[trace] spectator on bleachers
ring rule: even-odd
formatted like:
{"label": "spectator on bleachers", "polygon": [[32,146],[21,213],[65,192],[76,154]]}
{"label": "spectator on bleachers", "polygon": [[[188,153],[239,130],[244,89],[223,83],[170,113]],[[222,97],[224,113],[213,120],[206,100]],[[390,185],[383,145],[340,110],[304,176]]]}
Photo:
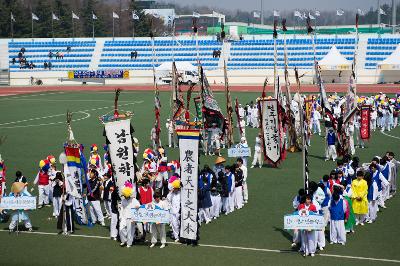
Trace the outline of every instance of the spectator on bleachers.
{"label": "spectator on bleachers", "polygon": [[20,50],[21,53],[24,54],[26,50],[23,46]]}
{"label": "spectator on bleachers", "polygon": [[62,59],[63,59],[64,55],[61,51],[59,54],[59,58]]}
{"label": "spectator on bleachers", "polygon": [[29,64],[29,69],[34,69],[35,68],[35,64],[31,61]]}
{"label": "spectator on bleachers", "polygon": [[59,53],[60,54],[58,50],[55,55],[56,60],[57,59],[60,59]]}
{"label": "spectator on bleachers", "polygon": [[67,46],[67,50],[66,48],[67,53],[71,52],[71,46]]}
{"label": "spectator on bleachers", "polygon": [[44,69],[47,69],[48,65],[48,64],[45,60],[44,65]]}
{"label": "spectator on bleachers", "polygon": [[20,61],[19,64],[19,68],[22,69],[24,68],[24,64],[23,61]]}
{"label": "spectator on bleachers", "polygon": [[52,51],[49,51],[48,55],[49,59],[52,59],[53,55]]}
{"label": "spectator on bleachers", "polygon": [[11,63],[14,65],[16,63],[16,59],[14,58],[13,57]]}
{"label": "spectator on bleachers", "polygon": [[30,79],[30,85],[34,85],[35,82],[33,76],[31,76]]}
{"label": "spectator on bleachers", "polygon": [[137,51],[132,51],[131,54],[131,61],[133,58],[136,59],[138,54]]}
{"label": "spectator on bleachers", "polygon": [[49,60],[48,65],[48,69],[51,70],[52,64]]}
{"label": "spectator on bleachers", "polygon": [[239,37],[240,41],[244,40],[244,38],[242,34],[241,33]]}
{"label": "spectator on bleachers", "polygon": [[21,59],[23,56],[22,52],[19,52],[18,54],[18,58]]}
{"label": "spectator on bleachers", "polygon": [[213,53],[213,58],[220,58],[221,52],[220,50],[214,50]]}

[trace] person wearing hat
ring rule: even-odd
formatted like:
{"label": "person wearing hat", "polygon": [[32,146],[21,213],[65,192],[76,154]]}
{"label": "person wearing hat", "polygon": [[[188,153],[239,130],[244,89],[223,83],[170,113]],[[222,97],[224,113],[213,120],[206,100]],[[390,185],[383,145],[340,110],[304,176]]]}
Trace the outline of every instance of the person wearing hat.
{"label": "person wearing hat", "polygon": [[103,213],[100,205],[101,193],[100,189],[101,183],[98,176],[98,172],[96,169],[92,169],[88,172],[90,173],[90,178],[88,184],[88,191],[87,198],[89,202],[91,218],[93,223],[99,222],[102,226],[105,226]]}
{"label": "person wearing hat", "polygon": [[224,168],[225,169],[223,164],[226,162],[225,158],[224,158],[220,156],[216,158],[215,164],[213,169],[213,173],[214,171],[215,175],[218,175],[218,172],[224,172]]}
{"label": "person wearing hat", "polygon": [[[19,222],[23,221],[25,228],[29,230],[27,231],[32,231],[32,225],[29,217],[26,211],[22,210],[16,210],[18,211],[14,211],[11,215],[11,221],[9,225],[9,232],[13,232]],[[16,197],[14,198],[25,196],[31,196],[31,195],[25,188],[25,183],[21,182],[13,182],[11,189],[11,193],[7,196],[12,197]]]}
{"label": "person wearing hat", "polygon": [[127,181],[121,191],[122,197],[121,203],[120,222],[120,235],[121,241],[120,246],[122,247],[126,245],[127,248],[129,248],[134,244],[135,229],[136,225],[132,218],[132,208],[139,209],[140,205],[139,201],[135,197],[135,192],[134,185]]}
{"label": "person wearing hat", "polygon": [[171,148],[171,147],[175,148],[176,144],[175,146],[174,134],[173,121],[172,123],[168,117],[166,124],[166,128],[168,133],[168,147]]}
{"label": "person wearing hat", "polygon": [[98,148],[96,144],[92,144],[90,149],[91,151],[89,162],[89,167],[93,164],[94,164],[96,168],[99,172],[103,172],[103,167],[101,158],[98,152]]}
{"label": "person wearing hat", "polygon": [[[166,235],[165,224],[153,223],[152,223],[150,228],[151,236],[151,243],[150,248],[152,248],[156,245],[157,241],[157,235],[161,236],[160,237],[161,244],[160,249],[164,248],[166,243]],[[169,209],[168,202],[161,200],[161,194],[158,190],[154,194],[153,204],[156,206],[160,207],[162,209],[167,210]]]}
{"label": "person wearing hat", "polygon": [[[49,201],[50,179],[49,175],[50,163],[47,159],[45,160],[41,160],[39,164],[39,171],[33,183],[34,185],[38,184],[38,209],[40,209],[44,206],[50,206]],[[34,191],[32,187],[31,192]]]}
{"label": "person wearing hat", "polygon": [[170,213],[171,225],[173,234],[173,238],[175,242],[179,242],[180,226],[180,222],[181,200],[181,189],[180,191],[181,186],[179,178],[175,178],[175,180],[174,181],[170,183],[171,189],[168,195],[167,196],[167,200],[170,207]]}
{"label": "person wearing hat", "polygon": [[256,138],[255,142],[254,155],[252,163],[251,168],[254,168],[258,163],[258,165],[260,169],[263,165],[262,150],[262,135],[260,132]]}
{"label": "person wearing hat", "polygon": [[336,135],[332,127],[328,131],[327,137],[326,138],[327,144],[326,153],[326,157],[325,161],[327,161],[331,159],[334,161],[335,161],[337,157],[336,148],[335,143],[336,145]]}

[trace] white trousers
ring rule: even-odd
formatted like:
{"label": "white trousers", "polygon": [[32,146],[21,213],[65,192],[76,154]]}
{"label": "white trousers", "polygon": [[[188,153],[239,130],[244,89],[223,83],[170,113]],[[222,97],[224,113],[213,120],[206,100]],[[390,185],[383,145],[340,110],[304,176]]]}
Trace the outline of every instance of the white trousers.
{"label": "white trousers", "polygon": [[330,223],[330,241],[334,243],[338,243],[345,244],[346,242],[346,234],[344,220],[331,220]]}
{"label": "white trousers", "polygon": [[[12,220],[9,225],[9,230],[14,230],[16,228],[18,221],[19,220]],[[27,220],[23,220],[25,228],[27,229],[32,228],[31,222],[30,219],[25,219]]]}
{"label": "white trousers", "polygon": [[330,211],[328,206],[324,207],[323,206],[322,210],[324,218],[325,225],[326,227],[330,219]]}
{"label": "white trousers", "polygon": [[325,236],[325,230],[317,230],[319,231],[315,231],[316,237],[316,247],[318,246],[320,248],[325,248],[326,243]]}
{"label": "white trousers", "polygon": [[111,216],[110,233],[110,237],[115,238],[118,236],[118,230],[117,226],[118,222],[118,215],[114,213],[111,212]]}
{"label": "white trousers", "polygon": [[297,244],[301,242],[301,235],[300,230],[296,229],[294,229],[293,232],[293,240],[292,242]]}
{"label": "white trousers", "polygon": [[337,156],[336,149],[335,145],[328,145],[326,151],[326,159],[331,159],[336,160]]}
{"label": "white trousers", "polygon": [[378,207],[381,206],[381,207],[385,206],[384,201],[383,193],[383,189],[384,185],[382,183],[382,190],[380,191],[378,191],[378,195],[377,200]]}
{"label": "white trousers", "polygon": [[389,199],[390,194],[390,190],[391,186],[390,183],[387,185],[382,184],[382,195],[383,201],[387,201],[385,200]]}
{"label": "white trousers", "polygon": [[230,213],[229,208],[229,197],[222,197],[222,211],[226,212],[224,213],[226,214]]}
{"label": "white trousers", "polygon": [[356,141],[356,145],[360,147],[364,147],[364,142],[361,138],[360,132],[360,128],[355,128]]}
{"label": "white trousers", "polygon": [[121,219],[120,222],[120,233],[121,243],[125,243],[130,246],[133,244],[135,233],[135,224],[132,220],[132,219],[127,218],[129,219]]}
{"label": "white trousers", "polygon": [[53,216],[59,216],[61,208],[62,203],[61,202],[61,197],[53,197]]}
{"label": "white trousers", "polygon": [[301,251],[303,251],[306,255],[313,254],[316,252],[316,240],[315,242],[316,236],[315,231],[313,231],[301,230]]}
{"label": "white trousers", "polygon": [[111,214],[111,201],[107,200],[108,201],[104,200],[103,203],[105,210],[107,216],[110,216]]}
{"label": "white trousers", "polygon": [[243,184],[243,197],[245,204],[248,200],[248,189],[247,182],[244,181]]}
{"label": "white trousers", "polygon": [[219,195],[215,196],[211,195],[212,206],[211,209],[210,214],[210,218],[218,218],[220,214],[221,206],[221,196]]}
{"label": "white trousers", "polygon": [[376,200],[373,200],[369,202],[368,207],[368,212],[367,219],[370,221],[374,222],[376,220],[377,216],[378,207],[377,202]]}
{"label": "white trousers", "polygon": [[38,185],[38,195],[39,193],[38,205],[49,204],[49,185]]}
{"label": "white trousers", "polygon": [[100,203],[100,201],[89,201],[90,211],[91,216],[93,224],[94,222],[95,224],[98,220],[100,223],[104,222],[104,218]]}
{"label": "white trousers", "polygon": [[179,239],[180,229],[180,213],[174,214],[171,213],[171,225],[173,233],[175,239]]}
{"label": "white trousers", "polygon": [[243,206],[243,187],[241,186],[237,186],[239,187],[235,187],[234,196],[234,205],[237,209],[241,209]]}
{"label": "white trousers", "polygon": [[318,119],[317,121],[313,121],[313,132],[314,134],[317,133],[320,135],[321,133],[321,129],[320,122]]}
{"label": "white trousers", "polygon": [[355,151],[354,140],[353,135],[350,135],[348,139],[349,139],[350,153],[352,155],[356,154],[355,153]]}
{"label": "white trousers", "polygon": [[198,212],[199,220],[200,223],[205,222],[209,222],[210,220],[210,215],[209,208],[199,208],[199,214]]}
{"label": "white trousers", "polygon": [[364,223],[366,215],[364,214],[355,214],[355,219],[357,223]]}
{"label": "white trousers", "polygon": [[234,197],[235,191],[233,191],[229,193],[229,212],[233,212],[234,210]]}
{"label": "white trousers", "polygon": [[259,166],[262,166],[263,164],[262,158],[262,154],[261,149],[260,151],[256,151],[255,150],[253,159],[252,164],[252,166],[254,166],[258,163]]}
{"label": "white trousers", "polygon": [[151,224],[151,230],[150,228],[151,234],[151,242],[152,244],[156,244],[157,242],[157,238],[158,234],[160,236],[161,244],[165,244],[166,242],[166,235],[165,224],[153,224],[155,223]]}

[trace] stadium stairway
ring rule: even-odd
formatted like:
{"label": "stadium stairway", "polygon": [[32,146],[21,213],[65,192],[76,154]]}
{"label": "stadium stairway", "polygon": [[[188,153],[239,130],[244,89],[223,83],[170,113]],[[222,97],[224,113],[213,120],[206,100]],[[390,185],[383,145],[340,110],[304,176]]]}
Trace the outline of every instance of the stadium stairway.
{"label": "stadium stairway", "polygon": [[356,67],[358,72],[362,71],[364,69],[366,61],[366,55],[367,51],[368,39],[365,38],[363,39],[360,38],[358,44],[357,58]]}
{"label": "stadium stairway", "polygon": [[103,39],[99,39],[96,41],[96,45],[94,49],[89,67],[90,70],[97,70],[100,62],[100,60],[104,46],[105,40]]}
{"label": "stadium stairway", "polygon": [[230,55],[230,53],[231,43],[227,42],[224,42],[222,46],[221,52],[221,56],[219,62],[218,61],[218,66],[219,68],[223,68],[224,64],[224,60],[225,61],[227,65]]}

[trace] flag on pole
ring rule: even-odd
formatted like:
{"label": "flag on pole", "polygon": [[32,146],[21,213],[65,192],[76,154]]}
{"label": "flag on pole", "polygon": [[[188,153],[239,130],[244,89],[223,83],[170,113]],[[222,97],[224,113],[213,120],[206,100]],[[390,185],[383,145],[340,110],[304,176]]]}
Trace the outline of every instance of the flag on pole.
{"label": "flag on pole", "polygon": [[311,20],[315,20],[315,17],[310,14],[312,13],[309,13],[308,16]]}
{"label": "flag on pole", "polygon": [[336,12],[337,16],[342,16],[344,13],[345,12],[341,9],[338,9]]}
{"label": "flag on pole", "polygon": [[132,11],[132,19],[135,20],[139,20],[139,16],[137,15],[135,11]]}
{"label": "flag on pole", "polygon": [[316,15],[314,16],[320,16],[320,11],[316,10],[314,14]]}
{"label": "flag on pole", "polygon": [[32,20],[39,20],[39,19],[33,12],[32,15]]}
{"label": "flag on pole", "polygon": [[356,23],[356,27],[358,30],[359,20],[359,14],[357,11],[356,16],[356,22],[355,25]]}
{"label": "flag on pole", "polygon": [[79,21],[79,17],[72,11],[72,18],[74,19],[78,19]]}
{"label": "flag on pole", "polygon": [[97,20],[98,19],[96,15],[93,13],[92,14],[92,18],[93,20]]}
{"label": "flag on pole", "polygon": [[11,14],[11,21],[15,22],[16,21],[12,13]]}
{"label": "flag on pole", "polygon": [[52,19],[55,20],[59,20],[59,19],[53,12],[52,14]]}
{"label": "flag on pole", "polygon": [[197,12],[193,12],[193,15],[192,16],[196,18],[200,18],[201,15],[198,13]]}
{"label": "flag on pole", "polygon": [[279,17],[280,15],[279,11],[275,10],[273,12],[273,16],[275,17]]}
{"label": "flag on pole", "polygon": [[311,24],[311,18],[310,16],[306,18],[307,27],[307,31],[309,34],[313,32],[314,31]]}
{"label": "flag on pole", "polygon": [[381,8],[379,8],[379,14],[382,15],[386,15],[385,11]]}
{"label": "flag on pole", "polygon": [[357,9],[357,14],[361,15],[365,15],[365,12],[363,10],[359,9]]}
{"label": "flag on pole", "polygon": [[302,14],[297,10],[294,11],[294,16],[297,17],[302,18]]}
{"label": "flag on pole", "polygon": [[261,18],[261,12],[259,11],[253,11],[253,17],[256,18]]}
{"label": "flag on pole", "polygon": [[119,19],[119,15],[113,11],[112,16],[114,18]]}

